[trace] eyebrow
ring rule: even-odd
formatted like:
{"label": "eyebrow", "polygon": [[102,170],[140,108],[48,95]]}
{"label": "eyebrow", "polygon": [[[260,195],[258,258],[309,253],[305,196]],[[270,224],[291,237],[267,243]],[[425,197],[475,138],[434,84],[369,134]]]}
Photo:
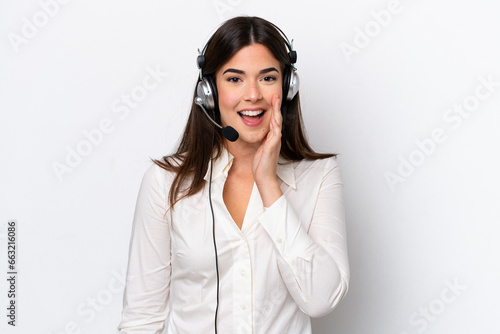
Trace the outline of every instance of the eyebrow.
{"label": "eyebrow", "polygon": [[[230,68],[228,69],[227,69],[222,73],[224,74],[228,72],[230,72],[240,74],[245,74],[245,72],[241,70]],[[264,69],[259,72],[259,74],[263,74],[268,73],[273,71],[280,72],[274,67],[270,67],[265,69]]]}

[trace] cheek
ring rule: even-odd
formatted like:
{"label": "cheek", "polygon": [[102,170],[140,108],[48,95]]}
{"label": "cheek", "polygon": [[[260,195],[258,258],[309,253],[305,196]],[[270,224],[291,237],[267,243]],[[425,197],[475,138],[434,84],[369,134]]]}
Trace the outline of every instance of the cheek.
{"label": "cheek", "polygon": [[234,111],[239,101],[235,94],[228,91],[222,87],[218,89],[218,101],[221,119],[222,125],[225,126],[232,122],[231,118],[238,116]]}
{"label": "cheek", "polygon": [[237,105],[240,100],[236,94],[227,90],[223,87],[222,86],[219,90],[218,88],[218,93],[219,107],[223,109],[233,108]]}
{"label": "cheek", "polygon": [[273,96],[277,93],[279,97],[282,98],[283,93],[282,78],[278,78],[280,79],[274,84],[267,87],[265,87],[265,92],[266,102],[269,98],[269,101],[271,101]]}
{"label": "cheek", "polygon": [[277,87],[273,87],[265,91],[264,98],[266,102],[269,106],[272,106],[273,96],[277,94],[281,100],[283,99],[282,96],[283,94],[281,86]]}

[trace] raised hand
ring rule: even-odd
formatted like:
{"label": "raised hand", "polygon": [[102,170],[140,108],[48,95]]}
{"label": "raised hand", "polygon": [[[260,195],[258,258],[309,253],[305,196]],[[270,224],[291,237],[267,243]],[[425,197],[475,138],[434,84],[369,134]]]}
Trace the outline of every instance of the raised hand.
{"label": "raised hand", "polygon": [[262,198],[265,207],[269,206],[282,195],[281,191],[278,184],[276,174],[281,145],[281,137],[282,117],[280,109],[281,105],[281,100],[277,94],[273,96],[272,103],[272,114],[269,131],[267,135],[263,140],[254,157],[252,167],[253,176]]}

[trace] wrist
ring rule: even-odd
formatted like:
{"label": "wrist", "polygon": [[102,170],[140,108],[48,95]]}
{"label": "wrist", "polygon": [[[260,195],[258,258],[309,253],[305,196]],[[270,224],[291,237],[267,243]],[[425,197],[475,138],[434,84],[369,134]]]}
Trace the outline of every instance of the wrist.
{"label": "wrist", "polygon": [[260,194],[264,207],[269,207],[280,198],[283,194],[276,178],[267,182],[257,183],[256,184]]}

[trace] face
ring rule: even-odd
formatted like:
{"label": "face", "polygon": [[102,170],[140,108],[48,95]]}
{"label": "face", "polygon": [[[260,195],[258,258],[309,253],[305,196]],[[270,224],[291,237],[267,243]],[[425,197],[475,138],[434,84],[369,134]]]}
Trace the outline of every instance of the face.
{"label": "face", "polygon": [[269,131],[272,114],[272,98],[276,93],[281,99],[282,95],[282,73],[280,63],[271,53],[267,47],[261,44],[254,44],[242,48],[225,64],[216,72],[216,82],[218,94],[219,107],[221,114],[221,121],[224,126],[231,126],[239,132],[239,138],[235,143],[242,145],[259,145]]}

